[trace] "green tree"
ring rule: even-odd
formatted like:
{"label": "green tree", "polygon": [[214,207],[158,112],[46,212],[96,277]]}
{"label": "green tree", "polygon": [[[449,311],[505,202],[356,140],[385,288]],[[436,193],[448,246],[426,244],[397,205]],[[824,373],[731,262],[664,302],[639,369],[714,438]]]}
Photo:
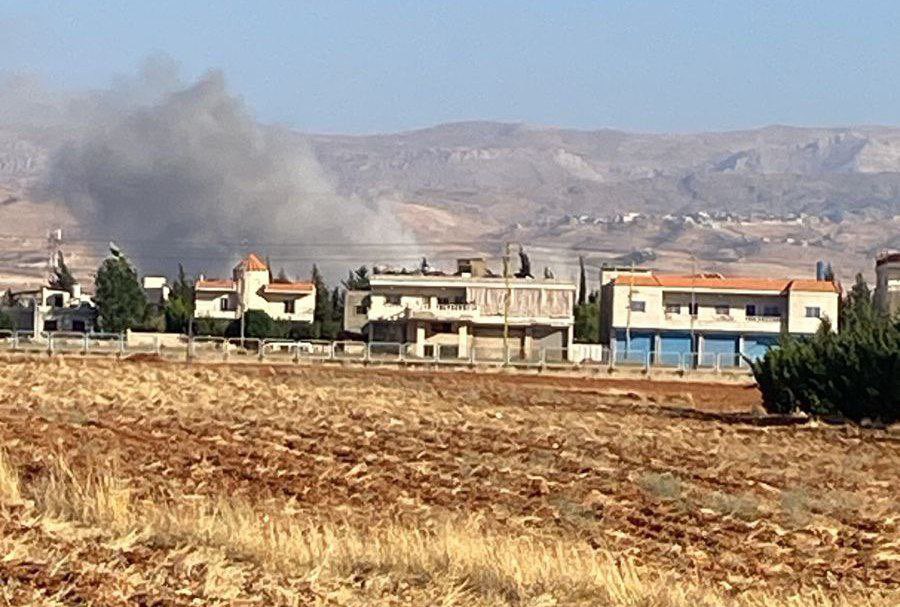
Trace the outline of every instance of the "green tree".
{"label": "green tree", "polygon": [[63,252],[58,251],[56,266],[49,281],[49,286],[54,289],[62,290],[71,293],[76,281],[70,270],[65,262]]}
{"label": "green tree", "polygon": [[105,259],[99,268],[96,276],[94,301],[98,309],[100,325],[104,331],[121,332],[139,325],[143,321],[146,303],[143,291],[137,277],[136,271],[121,253],[115,253]]}
{"label": "green tree", "polygon": [[311,279],[316,288],[316,302],[314,314],[314,321],[311,329],[313,338],[330,339],[334,339],[340,334],[341,323],[334,320],[334,310],[331,292],[323,277],[319,271],[316,265],[313,265]]}
{"label": "green tree", "polygon": [[187,278],[182,264],[179,264],[178,276],[172,287],[169,299],[166,303],[164,311],[165,327],[166,332],[189,333],[191,328],[194,309],[195,288],[193,282]]}
{"label": "green tree", "polygon": [[599,317],[600,313],[599,304],[596,301],[577,305],[576,304],[574,312],[574,336],[576,341],[584,343],[599,343],[600,339],[600,321]]}
{"label": "green tree", "polygon": [[[275,330],[276,327],[275,322],[267,313],[261,310],[247,310],[244,314],[244,336],[248,338],[267,339],[265,338],[276,337]],[[240,321],[236,320],[229,327],[228,334],[231,336],[239,336],[240,332],[239,325]]]}
{"label": "green tree", "polygon": [[875,309],[869,288],[860,276],[842,306],[842,328],[839,334],[833,331],[827,321],[814,336],[802,338],[783,336],[778,347],[772,349],[762,358],[751,364],[766,410],[777,413],[788,413],[798,410],[817,416],[841,416],[853,420],[872,419],[890,423],[900,419],[900,319],[890,320]]}
{"label": "green tree", "polygon": [[354,270],[348,271],[348,277],[342,284],[345,290],[366,290],[370,289],[370,285],[367,267],[363,265]]}
{"label": "green tree", "polygon": [[9,331],[15,330],[15,324],[11,316],[6,312],[0,309],[0,330]]}
{"label": "green tree", "polygon": [[585,265],[583,256],[579,256],[579,261],[580,275],[579,282],[578,305],[581,306],[587,304],[587,299],[588,295],[587,290],[587,282]]}

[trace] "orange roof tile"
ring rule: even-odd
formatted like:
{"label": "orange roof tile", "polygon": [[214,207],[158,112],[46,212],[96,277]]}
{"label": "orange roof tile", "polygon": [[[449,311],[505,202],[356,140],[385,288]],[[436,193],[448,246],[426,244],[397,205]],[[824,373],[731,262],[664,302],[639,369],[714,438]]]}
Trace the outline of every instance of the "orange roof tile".
{"label": "orange roof tile", "polygon": [[307,282],[289,282],[287,283],[279,282],[277,283],[270,283],[265,286],[266,291],[281,292],[311,292],[315,289],[313,283]]}
{"label": "orange roof tile", "polygon": [[840,292],[839,286],[835,282],[800,279],[785,279],[742,277],[725,277],[707,274],[694,276],[674,275],[661,275],[645,274],[643,275],[625,275],[617,277],[612,281],[617,285],[648,286],[658,287],[677,288],[725,289],[782,292],[786,290],[818,292]]}
{"label": "orange roof tile", "polygon": [[195,287],[199,289],[225,289],[229,290],[234,288],[235,284],[233,280],[225,279],[205,279],[197,281]]}
{"label": "orange roof tile", "polygon": [[261,260],[259,256],[254,253],[250,253],[247,257],[242,260],[235,268],[235,270],[239,269],[243,269],[247,271],[268,271],[269,269],[266,263]]}

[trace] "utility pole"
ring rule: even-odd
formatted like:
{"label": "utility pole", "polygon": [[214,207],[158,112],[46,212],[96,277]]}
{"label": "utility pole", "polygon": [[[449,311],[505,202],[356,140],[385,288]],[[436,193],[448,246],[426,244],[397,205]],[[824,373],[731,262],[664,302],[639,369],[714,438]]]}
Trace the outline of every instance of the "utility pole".
{"label": "utility pole", "polygon": [[510,271],[510,260],[511,242],[505,242],[505,250],[503,258],[503,272],[505,288],[504,306],[503,313],[503,338],[504,362],[508,362],[508,342],[509,326],[508,322],[511,296],[511,290],[509,277]]}
{"label": "utility pole", "polygon": [[627,360],[629,355],[628,353],[631,349],[631,322],[634,279],[634,260],[631,261],[631,271],[629,275],[629,282],[628,305],[626,319],[626,352],[625,356]]}
{"label": "utility pole", "polygon": [[699,348],[695,341],[695,318],[697,314],[696,297],[695,287],[697,271],[696,270],[696,258],[692,253],[691,258],[692,263],[691,282],[691,296],[689,313],[690,317],[690,334],[691,350],[697,352],[697,363],[699,366]]}

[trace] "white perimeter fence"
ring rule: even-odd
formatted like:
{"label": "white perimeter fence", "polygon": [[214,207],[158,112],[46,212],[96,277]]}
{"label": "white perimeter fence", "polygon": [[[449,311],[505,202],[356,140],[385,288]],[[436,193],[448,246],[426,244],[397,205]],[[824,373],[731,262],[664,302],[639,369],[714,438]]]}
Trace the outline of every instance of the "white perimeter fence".
{"label": "white perimeter fence", "polygon": [[0,352],[100,355],[126,357],[143,354],[157,355],[165,359],[234,361],[309,362],[345,362],[366,364],[449,365],[490,368],[495,367],[566,369],[633,369],[651,373],[655,370],[666,370],[684,373],[701,372],[749,374],[749,365],[741,355],[736,353],[658,352],[615,350],[597,344],[575,344],[569,348],[540,348],[527,353],[515,348],[489,347],[474,347],[461,355],[457,347],[429,343],[417,349],[416,344],[394,342],[327,341],[321,340],[297,341],[276,339],[232,338],[162,334],[67,333],[57,332],[0,331]]}

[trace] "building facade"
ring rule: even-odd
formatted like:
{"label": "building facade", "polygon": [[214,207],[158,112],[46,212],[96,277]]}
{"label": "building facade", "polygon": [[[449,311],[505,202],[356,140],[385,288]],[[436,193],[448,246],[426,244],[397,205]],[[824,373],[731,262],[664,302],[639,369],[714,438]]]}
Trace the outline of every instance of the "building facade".
{"label": "building facade", "polygon": [[702,274],[693,276],[649,274],[622,274],[603,287],[601,321],[601,336],[610,347],[615,360],[653,361],[663,364],[684,364],[685,358],[697,365],[740,365],[743,356],[752,359],[758,358],[777,342],[781,334],[806,335],[815,333],[825,318],[837,327],[840,287],[831,281],[749,278],[726,278],[717,274]]}
{"label": "building facade", "polygon": [[900,252],[885,252],[876,259],[876,274],[875,301],[880,310],[887,314],[897,314],[900,309]]}
{"label": "building facade", "polygon": [[92,332],[96,330],[98,312],[91,297],[83,293],[79,284],[75,284],[71,291],[44,287],[34,290],[13,293],[13,302],[2,310],[9,315],[17,331],[32,331],[37,334],[44,332]]}
{"label": "building facade", "polygon": [[207,279],[201,276],[195,284],[195,306],[194,317],[227,320],[239,319],[243,313],[252,310],[264,311],[274,320],[313,323],[316,295],[315,285],[309,282],[284,282],[272,281],[269,267],[256,254],[250,254],[234,268],[231,279]]}
{"label": "building facade", "polygon": [[[370,280],[370,291],[349,291],[345,301],[345,330],[362,334],[369,342],[409,343],[409,354],[420,357],[467,358],[474,352],[482,358],[509,356],[514,359],[535,359],[542,349],[556,357],[567,357],[566,352],[573,340],[573,310],[576,288],[572,282],[496,276],[490,273],[481,259],[459,260],[456,274],[430,273],[375,273]],[[508,333],[504,341],[504,325]]]}

